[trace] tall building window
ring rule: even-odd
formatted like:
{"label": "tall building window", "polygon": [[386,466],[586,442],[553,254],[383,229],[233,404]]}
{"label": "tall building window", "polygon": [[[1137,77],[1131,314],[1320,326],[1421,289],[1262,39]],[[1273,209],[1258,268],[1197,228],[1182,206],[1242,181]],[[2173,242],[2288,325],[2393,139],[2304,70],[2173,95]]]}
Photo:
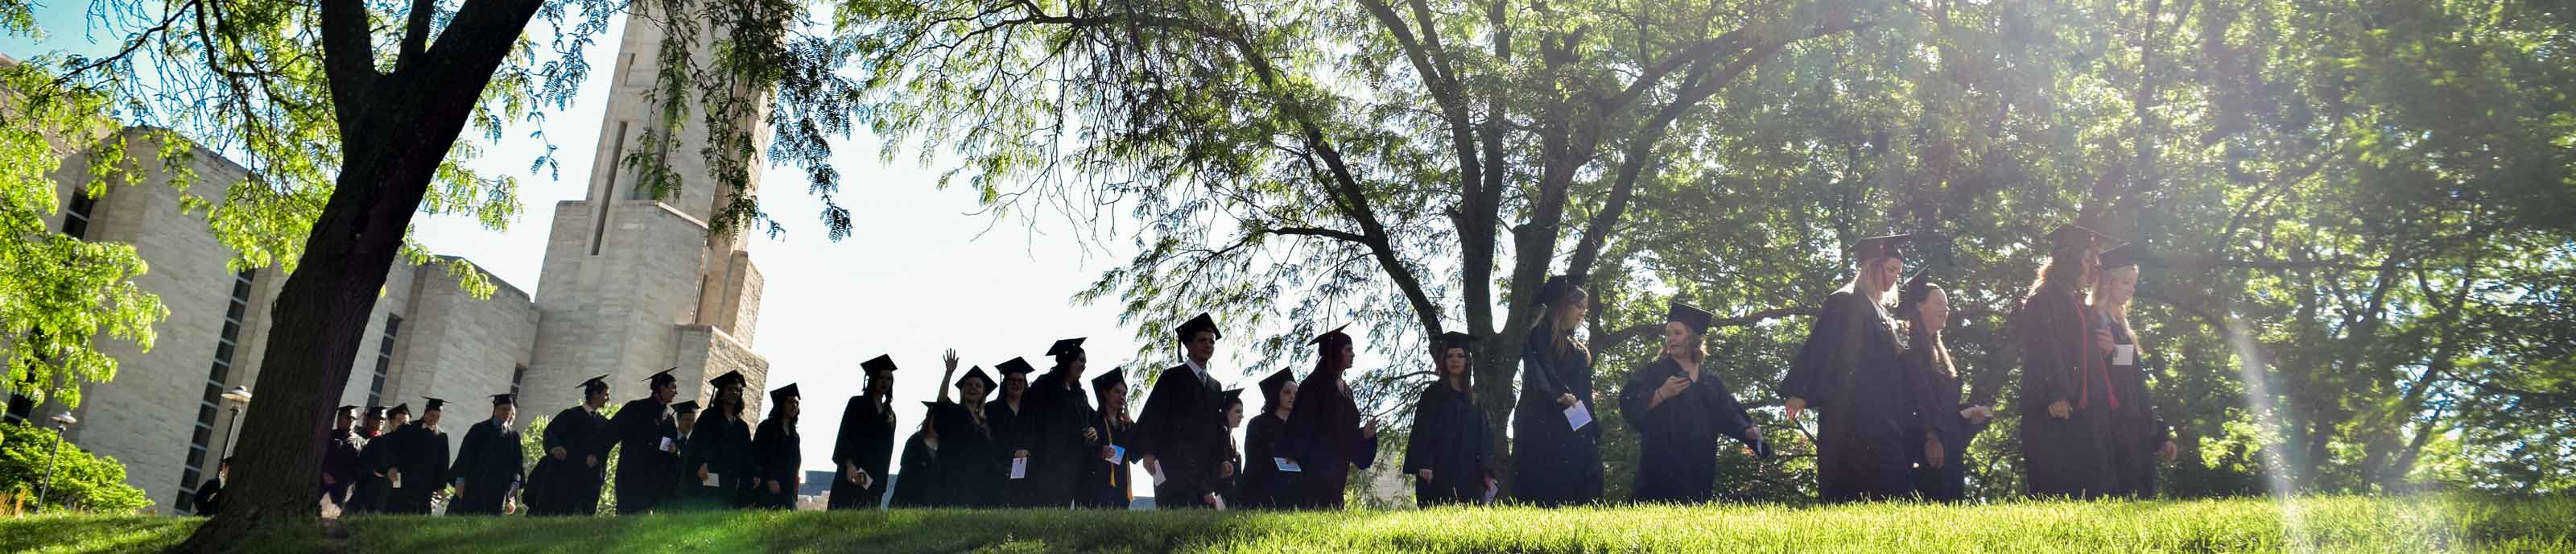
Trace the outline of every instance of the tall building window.
{"label": "tall building window", "polygon": [[[64,214],[64,222],[60,232],[75,239],[86,239],[86,233],[96,206],[96,201],[84,190],[75,189],[72,194]],[[11,388],[5,412],[0,412],[0,422],[23,423],[32,418],[36,405],[32,397],[19,393],[19,387],[35,386],[34,382],[15,383]]]}
{"label": "tall building window", "polygon": [[510,381],[509,391],[514,397],[522,392],[522,386],[527,369],[525,365],[515,365]]}
{"label": "tall building window", "polygon": [[193,514],[193,492],[203,481],[209,468],[209,451],[217,446],[215,434],[219,416],[224,412],[222,394],[229,382],[244,320],[250,303],[253,281],[253,271],[246,270],[236,274],[231,286],[231,294],[215,354],[203,389],[179,488],[179,498],[173,505]]}
{"label": "tall building window", "polygon": [[378,358],[373,369],[367,405],[371,406],[382,405],[383,395],[393,358],[394,348],[403,319],[397,315],[388,314],[380,339]]}

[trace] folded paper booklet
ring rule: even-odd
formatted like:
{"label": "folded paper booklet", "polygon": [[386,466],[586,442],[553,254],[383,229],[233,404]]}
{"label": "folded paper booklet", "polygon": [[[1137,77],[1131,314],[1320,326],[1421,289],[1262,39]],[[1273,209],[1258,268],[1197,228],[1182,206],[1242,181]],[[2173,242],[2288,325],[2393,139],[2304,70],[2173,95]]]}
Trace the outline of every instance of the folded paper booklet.
{"label": "folded paper booklet", "polygon": [[667,437],[660,438],[660,450],[664,452],[671,452],[675,450],[675,443],[671,438]]}
{"label": "folded paper booklet", "polygon": [[1283,457],[1274,457],[1273,459],[1278,470],[1282,472],[1302,472],[1302,468],[1298,464]]}
{"label": "folded paper booklet", "polygon": [[720,480],[719,482],[720,475],[713,472],[711,472],[706,474],[705,478],[703,479],[702,486],[711,487],[715,487],[719,486]]}
{"label": "folded paper booklet", "polygon": [[1586,403],[1578,402],[1573,406],[1566,408],[1564,412],[1571,430],[1578,430],[1586,426],[1593,420]]}
{"label": "folded paper booklet", "polygon": [[394,488],[396,489],[403,488],[403,482],[399,474],[398,474],[390,478],[390,488]]}
{"label": "folded paper booklet", "polygon": [[2131,344],[2115,345],[2115,350],[2112,363],[2114,365],[2135,365],[2136,351],[2136,346]]}
{"label": "folded paper booklet", "polygon": [[1122,463],[1124,458],[1125,448],[1120,446],[1110,445],[1111,453],[1106,459],[1109,463],[1116,464]]}
{"label": "folded paper booklet", "polygon": [[1014,457],[1011,463],[1009,479],[1017,480],[1025,478],[1028,458],[1024,457]]}
{"label": "folded paper booklet", "polygon": [[1221,495],[1215,495],[1212,499],[1214,509],[1222,511],[1227,509],[1224,497]]}

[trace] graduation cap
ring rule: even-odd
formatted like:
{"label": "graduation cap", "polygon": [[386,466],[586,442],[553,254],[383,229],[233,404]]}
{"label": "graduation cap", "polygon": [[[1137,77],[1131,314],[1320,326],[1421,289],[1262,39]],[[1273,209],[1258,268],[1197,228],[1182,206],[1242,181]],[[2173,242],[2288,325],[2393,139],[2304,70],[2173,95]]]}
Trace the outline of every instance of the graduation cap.
{"label": "graduation cap", "polygon": [[774,402],[781,402],[791,398],[801,398],[799,393],[797,384],[791,383],[777,389],[770,391],[769,395]]}
{"label": "graduation cap", "polygon": [[1220,403],[1221,406],[1239,406],[1243,404],[1241,394],[1244,389],[1239,388],[1224,391],[1219,393]]}
{"label": "graduation cap", "polygon": [[664,384],[672,384],[676,383],[677,378],[669,373],[679,368],[675,367],[663,370],[651,375],[645,380],[649,386],[658,387]]}
{"label": "graduation cap", "polygon": [[1045,355],[1053,357],[1063,357],[1083,353],[1082,345],[1086,339],[1081,337],[1058,340],[1053,343]]}
{"label": "graduation cap", "polygon": [[412,413],[410,408],[407,403],[399,403],[387,410],[388,415],[396,414],[409,415]]}
{"label": "graduation cap", "polygon": [[423,409],[423,413],[443,411],[443,406],[448,402],[444,400],[432,397],[423,396],[426,401]]}
{"label": "graduation cap", "polygon": [[1454,348],[1471,350],[1474,340],[1471,334],[1454,331],[1449,331],[1442,334],[1437,338],[1440,349],[1445,350]]}
{"label": "graduation cap", "polygon": [[1222,339],[1222,334],[1217,328],[1216,323],[1209,314],[1203,312],[1186,321],[1176,331],[1178,338],[1185,341],[1191,339],[1197,332],[1204,331],[1211,333],[1216,338]]}
{"label": "graduation cap", "polygon": [[2123,244],[2103,251],[2098,257],[2099,262],[2098,267],[2104,270],[2137,265],[2136,253],[2131,244]]}
{"label": "graduation cap", "polygon": [[609,385],[603,380],[609,376],[604,374],[586,380],[580,383],[579,386],[586,393],[609,390]]}
{"label": "graduation cap", "polygon": [[1587,284],[1588,277],[1578,274],[1561,274],[1547,278],[1540,289],[1538,302],[1545,305],[1553,306],[1569,298]]}
{"label": "graduation cap", "polygon": [[371,406],[366,409],[367,416],[379,419],[385,418],[387,414],[387,408],[383,406]]}
{"label": "graduation cap", "polygon": [[1853,247],[1854,258],[1863,260],[1881,258],[1903,258],[1901,251],[1905,239],[1912,238],[1907,234],[1896,234],[1862,238],[1854,242]]}
{"label": "graduation cap", "polygon": [[729,371],[711,380],[710,384],[721,388],[729,385],[734,386],[740,386],[745,384],[746,378],[737,371]]}
{"label": "graduation cap", "polygon": [[678,414],[693,414],[699,411],[700,407],[697,401],[692,400],[681,402],[671,405],[671,409]]}
{"label": "graduation cap", "polygon": [[508,404],[514,404],[514,398],[515,394],[509,393],[490,395],[491,403],[496,406]]}
{"label": "graduation cap", "polygon": [[1023,358],[1016,357],[1010,360],[997,364],[995,369],[1006,378],[1012,375],[1023,375],[1034,372],[1034,368]]}
{"label": "graduation cap", "polygon": [[1313,345],[1329,344],[1327,341],[1337,338],[1347,344],[1351,338],[1343,331],[1348,327],[1346,323],[1322,334],[1316,336],[1307,343]]}
{"label": "graduation cap", "polygon": [[1899,299],[1895,314],[1901,316],[1910,317],[1917,313],[1921,304],[1928,295],[1932,284],[1929,279],[1933,271],[1927,267],[1916,272],[1904,282],[1898,291]]}
{"label": "graduation cap", "polygon": [[1112,367],[1105,372],[1090,379],[1090,381],[1095,391],[1103,390],[1114,384],[1123,387],[1126,382],[1122,368]]}
{"label": "graduation cap", "polygon": [[997,383],[979,366],[972,366],[968,372],[956,380],[953,385],[962,388],[970,382],[978,382],[989,392],[997,389]]}
{"label": "graduation cap", "polygon": [[1292,369],[1283,368],[1258,382],[1256,386],[1260,389],[1267,405],[1275,406],[1279,401],[1279,394],[1285,385],[1295,380]]}
{"label": "graduation cap", "polygon": [[891,360],[890,355],[881,355],[862,362],[861,366],[864,371],[871,373],[886,372],[891,372],[897,369],[896,364]]}
{"label": "graduation cap", "polygon": [[2049,234],[2055,250],[2065,250],[2094,247],[2102,237],[2098,232],[2082,226],[2070,223],[2062,225]]}
{"label": "graduation cap", "polygon": [[357,411],[360,407],[353,405],[344,405],[336,407],[335,412],[352,412]]}
{"label": "graduation cap", "polygon": [[1667,321],[1684,323],[1698,333],[1705,334],[1713,323],[1713,314],[1708,312],[1682,303],[1677,300],[1670,304]]}

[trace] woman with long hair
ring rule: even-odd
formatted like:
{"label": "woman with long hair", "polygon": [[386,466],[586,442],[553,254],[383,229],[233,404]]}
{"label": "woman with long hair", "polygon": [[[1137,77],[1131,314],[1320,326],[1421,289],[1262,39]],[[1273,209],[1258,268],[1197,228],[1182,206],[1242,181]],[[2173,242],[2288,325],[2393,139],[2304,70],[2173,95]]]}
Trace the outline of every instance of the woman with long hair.
{"label": "woman with long hair", "polygon": [[1292,415],[1299,386],[1291,369],[1283,368],[1256,384],[1265,401],[1264,410],[1246,424],[1244,451],[1246,464],[1239,485],[1239,508],[1271,508],[1288,506],[1287,500],[1298,490],[1300,472],[1284,471],[1284,459],[1279,455],[1278,444],[1287,422]]}
{"label": "woman with long hair", "polygon": [[1921,445],[1914,450],[1912,481],[1917,492],[1927,499],[1953,502],[1964,500],[1965,451],[1970,440],[1984,429],[1992,416],[1989,400],[1961,402],[1962,381],[1954,367],[1943,336],[1950,305],[1945,291],[1929,281],[1929,271],[1920,271],[1901,288],[1896,315],[1905,322],[1907,348],[1901,356],[1920,425],[1911,427],[1908,444]]}
{"label": "woman with long hair", "polygon": [[1365,421],[1342,376],[1355,361],[1355,346],[1352,339],[1338,327],[1309,341],[1318,348],[1318,367],[1301,383],[1292,414],[1284,429],[1278,455],[1302,468],[1301,490],[1293,493],[1294,499],[1284,502],[1297,507],[1338,509],[1345,505],[1344,492],[1352,468],[1368,469],[1376,455],[1376,421]]}
{"label": "woman with long hair", "polygon": [[828,500],[828,509],[873,509],[887,492],[887,478],[897,419],[893,412],[892,395],[893,373],[897,368],[888,355],[881,355],[861,363],[866,378],[863,394],[851,397],[846,402],[833,451],[834,477]]}
{"label": "woman with long hair", "polygon": [[1709,359],[1703,345],[1714,318],[1710,313],[1675,301],[1671,304],[1662,332],[1662,346],[1658,359],[1634,371],[1619,394],[1622,417],[1641,435],[1638,464],[1632,488],[1632,500],[1640,502],[1698,503],[1714,500],[1718,439],[1729,438],[1742,442],[1758,456],[1768,457],[1771,449],[1725,382],[1704,365]]}
{"label": "woman with long hair", "polygon": [[1113,367],[1106,372],[1091,379],[1092,390],[1098,401],[1098,409],[1093,412],[1097,432],[1091,440],[1096,452],[1084,463],[1080,480],[1076,486],[1076,505],[1087,508],[1128,509],[1133,501],[1133,486],[1130,467],[1137,463],[1134,438],[1135,425],[1128,411],[1128,389],[1122,368]]}
{"label": "woman with long hair", "polygon": [[[943,476],[934,501],[937,505],[964,507],[994,507],[1000,505],[999,490],[1007,479],[1007,459],[999,449],[994,432],[985,412],[987,396],[998,384],[978,365],[952,383],[959,398],[951,403],[949,392],[943,389],[937,396],[942,405],[932,410],[932,423],[941,442],[937,463]],[[945,375],[954,375],[957,359],[952,349],[942,359],[947,368]]]}
{"label": "woman with long hair", "polygon": [[1470,355],[1473,339],[1466,333],[1450,332],[1439,336],[1435,366],[1440,378],[1424,388],[1417,403],[1413,428],[1408,437],[1403,469],[1414,476],[1417,504],[1424,507],[1480,502],[1495,490],[1500,472],[1487,432],[1483,413],[1475,404],[1471,382]]}
{"label": "woman with long hair", "polygon": [[770,412],[758,428],[754,441],[760,482],[755,489],[753,506],[772,509],[794,509],[804,471],[801,466],[801,436],[796,429],[801,409],[801,398],[797,385],[791,383],[770,392]]}
{"label": "woman with long hair", "polygon": [[901,482],[897,483],[888,499],[889,507],[901,508],[936,507],[942,486],[942,473],[937,463],[941,445],[936,426],[931,425],[944,405],[937,401],[922,401],[926,413],[916,431],[907,438],[900,460]]}
{"label": "woman with long hair", "polygon": [[683,510],[702,510],[741,506],[755,480],[752,471],[752,433],[750,424],[743,418],[744,404],[742,396],[746,380],[739,372],[730,371],[710,381],[718,388],[706,414],[700,417],[684,451],[692,480],[689,486],[682,487],[676,504]]}
{"label": "woman with long hair", "polygon": [[2109,391],[2105,416],[2097,422],[2111,476],[2103,494],[2116,496],[2153,497],[2156,493],[2157,463],[2174,459],[2178,451],[2165,423],[2156,415],[2142,368],[2143,350],[2129,321],[2129,310],[2140,272],[2131,245],[2122,245],[2105,250],[2099,257],[2100,275],[2089,302],[2112,337],[2112,349],[2104,363]]}
{"label": "woman with long hair", "polygon": [[2097,312],[2084,305],[2084,293],[2096,276],[2096,233],[2070,223],[2051,233],[2052,251],[2026,295],[2009,319],[2009,330],[2020,349],[2020,436],[2028,494],[2040,497],[2092,498],[2107,489],[2107,463],[2101,453],[2094,410],[2108,406],[2111,391],[2103,363],[2111,353],[2111,333],[2103,327]]}
{"label": "woman with long hair", "polygon": [[1917,422],[1899,355],[1903,347],[1885,304],[1901,273],[1903,262],[1898,249],[1906,234],[1861,239],[1853,244],[1857,270],[1849,285],[1828,295],[1801,350],[1781,384],[1787,418],[1794,423],[1807,408],[1819,411],[1815,438],[1820,499],[1830,503],[1905,497],[1914,492],[1909,476],[1913,449],[1906,446],[1908,432]]}
{"label": "woman with long hair", "polygon": [[1092,446],[1102,429],[1095,419],[1081,376],[1087,368],[1087,354],[1082,347],[1084,337],[1058,340],[1045,353],[1054,360],[1049,369],[1030,383],[1023,402],[1031,428],[1029,435],[1031,458],[1026,479],[1031,482],[1030,505],[1053,508],[1066,508],[1073,505],[1077,497],[1078,481],[1088,459],[1092,458],[1096,449]]}
{"label": "woman with long hair", "polygon": [[1549,278],[1541,288],[1538,301],[1547,308],[1542,320],[1531,328],[1521,350],[1521,388],[1512,417],[1512,458],[1509,481],[1514,499],[1535,505],[1551,506],[1597,502],[1603,490],[1598,424],[1572,425],[1567,412],[1578,407],[1589,416],[1595,396],[1592,352],[1574,334],[1583,327],[1589,302],[1581,275],[1560,275]]}

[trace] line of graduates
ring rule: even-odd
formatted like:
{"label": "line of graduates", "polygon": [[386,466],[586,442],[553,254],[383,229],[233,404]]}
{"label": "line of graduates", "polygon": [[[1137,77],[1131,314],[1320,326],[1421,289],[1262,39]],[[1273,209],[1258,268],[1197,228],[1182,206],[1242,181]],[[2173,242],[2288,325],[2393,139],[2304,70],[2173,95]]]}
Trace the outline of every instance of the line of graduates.
{"label": "line of graduates", "polygon": [[[894,363],[888,355],[866,360],[864,392],[847,400],[832,453],[829,508],[920,507],[1128,507],[1137,489],[1128,468],[1142,466],[1160,508],[1339,509],[1352,471],[1368,469],[1377,457],[1377,421],[1359,408],[1344,377],[1357,356],[1353,338],[1338,327],[1313,339],[1318,365],[1301,380],[1285,368],[1257,382],[1264,404],[1237,445],[1232,436],[1247,423],[1243,389],[1225,389],[1208,369],[1221,333],[1211,315],[1200,314],[1176,328],[1183,363],[1163,370],[1132,420],[1126,376],[1116,367],[1088,379],[1084,338],[1058,340],[1044,354],[1053,362],[1042,374],[1024,358],[964,372],[950,350],[937,395],[895,459]],[[672,404],[677,383],[666,370],[647,379],[652,392],[603,417],[610,390],[601,376],[582,383],[585,401],[558,414],[544,433],[544,452],[523,480],[511,395],[494,395],[492,417],[471,427],[452,465],[438,423],[444,401],[430,398],[418,423],[401,404],[354,427],[355,406],[343,406],[326,458],[325,496],[352,510],[428,514],[432,495],[452,483],[458,493],[448,513],[501,514],[521,495],[534,515],[591,515],[596,509],[611,448],[625,449],[617,469],[617,513],[726,508],[791,508],[802,476],[796,421],[801,401],[794,383],[771,392],[771,413],[754,428],[742,413],[743,377],[730,372],[711,381],[718,391],[702,417],[695,402]],[[1850,284],[1828,295],[1778,391],[1790,423],[1813,412],[1820,496],[1827,502],[1964,498],[1964,448],[1995,416],[1991,398],[1961,399],[1962,383],[1943,342],[1949,299],[1927,268],[1904,280],[1903,234],[1857,240]],[[2051,234],[2052,255],[2009,320],[2021,356],[2021,444],[2033,496],[2152,496],[2156,458],[2171,459],[2175,446],[2152,408],[2128,308],[2139,273],[2130,247],[2099,248],[2096,233],[2070,224]],[[1508,476],[1515,501],[1544,506],[1597,503],[1603,485],[1592,355],[1574,334],[1584,323],[1589,301],[1580,276],[1551,277],[1539,290],[1545,314],[1526,337],[1510,438],[1518,455],[1503,468],[1471,385],[1472,337],[1458,332],[1436,336],[1436,378],[1420,391],[1401,466],[1422,505],[1492,502]],[[1773,448],[1728,384],[1703,364],[1714,314],[1675,301],[1668,309],[1657,358],[1633,371],[1610,399],[1641,444],[1631,497],[1640,502],[1703,502],[1718,499],[1717,460],[1722,440],[1766,458]]]}

